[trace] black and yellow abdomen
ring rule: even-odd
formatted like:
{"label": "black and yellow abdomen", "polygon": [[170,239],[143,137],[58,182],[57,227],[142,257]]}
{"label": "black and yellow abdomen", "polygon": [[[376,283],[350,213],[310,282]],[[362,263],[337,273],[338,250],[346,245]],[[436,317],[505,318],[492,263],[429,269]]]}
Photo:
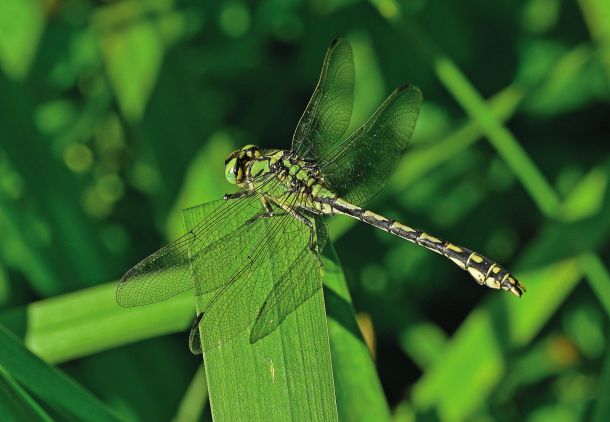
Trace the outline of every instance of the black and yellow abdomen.
{"label": "black and yellow abdomen", "polygon": [[336,198],[329,200],[324,200],[335,212],[348,215],[362,221],[442,255],[449,259],[472,276],[478,284],[492,288],[506,290],[520,297],[525,290],[525,286],[520,283],[504,268],[492,260],[469,249],[438,238],[421,231],[384,217],[373,212],[351,204],[340,198]]}

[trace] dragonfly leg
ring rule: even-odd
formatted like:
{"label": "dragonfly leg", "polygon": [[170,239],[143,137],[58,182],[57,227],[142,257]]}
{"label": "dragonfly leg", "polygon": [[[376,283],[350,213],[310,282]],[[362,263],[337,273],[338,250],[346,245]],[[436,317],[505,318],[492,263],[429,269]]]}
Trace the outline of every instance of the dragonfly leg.
{"label": "dragonfly leg", "polygon": [[263,218],[270,218],[279,215],[283,215],[286,213],[278,213],[274,211],[270,203],[265,197],[261,196],[260,198],[263,205],[266,211],[261,213],[256,214],[248,220],[247,220],[245,224],[251,224],[256,221]]}
{"label": "dragonfly leg", "polygon": [[263,206],[268,214],[270,214],[274,212],[272,207],[268,199],[267,200],[264,196],[260,196],[260,199]]}
{"label": "dragonfly leg", "polygon": [[277,213],[273,211],[267,211],[269,212],[264,212],[256,214],[244,223],[247,224],[245,225],[251,224],[260,219],[274,217],[278,215],[282,215],[285,213]]}
{"label": "dragonfly leg", "polygon": [[322,267],[323,265],[318,252],[316,239],[316,235],[315,228],[311,220],[310,220],[301,214],[295,211],[294,217],[305,224],[309,229],[310,238],[309,239],[309,248],[311,252],[314,256],[318,262],[319,266]]}
{"label": "dragonfly leg", "polygon": [[224,200],[235,199],[240,199],[251,195],[253,193],[247,190],[242,190],[237,192],[229,194],[225,194],[223,197]]}
{"label": "dragonfly leg", "polygon": [[315,228],[313,222],[304,215],[295,209],[281,204],[278,204],[280,207],[293,217],[308,227],[309,231],[309,249],[314,255],[318,261],[319,265],[322,266],[322,263],[320,258],[318,252],[316,245],[316,233]]}
{"label": "dragonfly leg", "polygon": [[310,234],[309,243],[310,250],[311,250],[316,253],[315,234],[315,230],[312,222],[304,216],[301,214],[297,212],[296,211],[294,216],[307,226],[309,229]]}

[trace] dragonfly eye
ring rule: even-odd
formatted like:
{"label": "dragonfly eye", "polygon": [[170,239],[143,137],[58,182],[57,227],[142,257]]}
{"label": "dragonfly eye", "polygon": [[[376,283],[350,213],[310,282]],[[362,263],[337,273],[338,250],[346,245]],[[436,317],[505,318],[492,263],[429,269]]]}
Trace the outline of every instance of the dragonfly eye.
{"label": "dragonfly eye", "polygon": [[225,170],[225,176],[228,182],[232,184],[236,184],[237,182],[237,178],[239,171],[237,160],[237,158],[232,158],[226,163]]}
{"label": "dragonfly eye", "polygon": [[234,151],[226,158],[224,162],[225,166],[233,159],[238,156],[241,150],[238,150]]}

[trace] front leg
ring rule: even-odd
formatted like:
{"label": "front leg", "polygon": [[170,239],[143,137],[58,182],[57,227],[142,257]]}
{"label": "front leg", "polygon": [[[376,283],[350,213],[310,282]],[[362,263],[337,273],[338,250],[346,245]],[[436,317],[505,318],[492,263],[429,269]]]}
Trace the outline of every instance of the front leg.
{"label": "front leg", "polygon": [[230,194],[225,194],[223,198],[225,200],[240,199],[252,195],[252,192],[248,190],[240,190],[240,191]]}

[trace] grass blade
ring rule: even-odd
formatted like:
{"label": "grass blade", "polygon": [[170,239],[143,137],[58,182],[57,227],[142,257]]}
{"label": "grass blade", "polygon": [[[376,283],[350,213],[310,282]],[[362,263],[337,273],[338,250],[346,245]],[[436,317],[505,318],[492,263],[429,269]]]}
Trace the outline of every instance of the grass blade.
{"label": "grass blade", "polygon": [[0,367],[0,414],[13,420],[44,421],[53,421],[40,406],[35,401],[10,375],[1,365]]}
{"label": "grass blade", "polygon": [[0,319],[11,331],[23,337],[27,347],[48,362],[57,363],[85,356],[125,344],[162,335],[186,330],[193,318],[193,300],[191,292],[154,305],[129,309],[120,307],[115,301],[116,283],[111,282],[99,286],[32,303],[25,308],[11,311],[3,315]]}
{"label": "grass blade", "polygon": [[358,327],[347,284],[334,248],[330,245],[326,250],[327,254],[323,259],[325,271],[324,277],[325,297],[327,308],[330,342],[339,417],[340,421],[381,421],[390,419],[390,412],[377,373],[376,368]]}
{"label": "grass blade", "polygon": [[50,366],[31,353],[19,342],[17,338],[2,326],[0,326],[0,360],[3,370],[18,382],[54,409],[63,414],[67,414],[78,420],[99,421],[115,421],[119,420],[105,405],[83,388],[58,370]]}
{"label": "grass blade", "polygon": [[200,420],[208,400],[207,388],[207,384],[203,365],[201,365],[196,372],[191,383],[188,388],[178,408],[178,410],[173,420],[175,422],[184,422]]}

